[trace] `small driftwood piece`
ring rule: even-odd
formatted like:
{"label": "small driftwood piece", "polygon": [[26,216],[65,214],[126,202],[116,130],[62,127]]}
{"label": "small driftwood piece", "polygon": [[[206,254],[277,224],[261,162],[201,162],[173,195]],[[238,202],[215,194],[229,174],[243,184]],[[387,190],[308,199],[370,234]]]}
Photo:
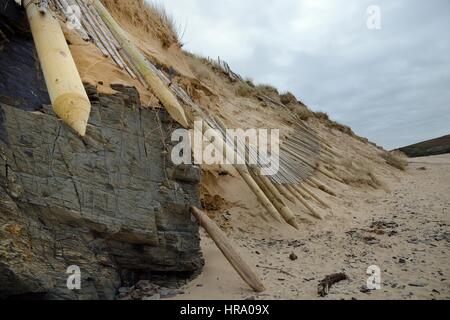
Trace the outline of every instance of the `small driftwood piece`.
{"label": "small driftwood piece", "polygon": [[344,273],[339,273],[327,276],[322,280],[320,282],[318,286],[318,293],[320,297],[324,297],[328,295],[330,290],[333,285],[342,281],[347,280],[348,280],[348,276]]}
{"label": "small driftwood piece", "polygon": [[262,269],[277,271],[282,274],[287,275],[293,278],[295,278],[296,277],[292,274],[280,268],[273,267],[267,266],[256,266]]}
{"label": "small driftwood piece", "polygon": [[208,217],[206,213],[195,207],[191,207],[191,211],[199,223],[206,231],[209,234],[225,257],[240,276],[255,292],[262,292],[266,290],[263,284],[257,275],[244,260],[231,243],[228,238],[220,228]]}

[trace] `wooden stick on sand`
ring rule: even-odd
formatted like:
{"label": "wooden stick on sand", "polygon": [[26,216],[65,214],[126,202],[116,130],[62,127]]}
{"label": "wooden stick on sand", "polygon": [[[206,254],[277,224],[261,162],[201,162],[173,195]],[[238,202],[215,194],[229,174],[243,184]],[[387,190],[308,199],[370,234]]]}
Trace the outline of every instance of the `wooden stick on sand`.
{"label": "wooden stick on sand", "polygon": [[221,229],[209,218],[206,213],[195,207],[191,207],[191,211],[200,224],[206,231],[209,234],[225,257],[240,276],[255,292],[261,292],[265,291],[265,287],[257,275],[248,265],[234,247]]}

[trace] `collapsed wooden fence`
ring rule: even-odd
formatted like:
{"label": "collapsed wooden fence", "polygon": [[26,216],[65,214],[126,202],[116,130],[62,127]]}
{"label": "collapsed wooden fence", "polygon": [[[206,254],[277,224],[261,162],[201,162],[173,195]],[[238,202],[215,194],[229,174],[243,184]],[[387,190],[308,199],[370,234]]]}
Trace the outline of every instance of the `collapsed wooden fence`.
{"label": "collapsed wooden fence", "polygon": [[[262,164],[252,165],[234,165],[237,171],[266,210],[278,220],[285,221],[295,228],[299,228],[297,219],[308,221],[324,218],[324,211],[329,210],[330,206],[320,193],[335,196],[330,186],[318,179],[317,174],[338,181],[342,181],[320,163],[335,158],[336,152],[322,139],[318,133],[308,126],[295,115],[290,112],[294,128],[293,132],[282,143],[279,153],[280,167],[278,172],[268,177],[260,175]],[[73,12],[74,5],[79,7],[81,12],[78,23],[77,30],[81,37],[96,44],[104,56],[111,57],[118,67],[127,71],[132,78],[138,79],[158,97],[171,116],[184,127],[193,127],[193,119],[188,119],[186,114],[200,117],[205,123],[201,133],[206,133],[210,128],[223,133],[223,141],[227,148],[235,148],[235,145],[230,145],[226,138],[226,126],[221,118],[203,110],[200,106],[196,104],[182,88],[174,83],[145,56],[127,37],[125,33],[99,0],[50,0],[50,4],[55,10],[68,19],[74,19]],[[234,81],[244,82],[240,76],[233,72],[228,64],[219,58],[216,62],[210,59],[209,63],[220,69]],[[261,94],[259,98],[270,104],[278,107],[287,108],[283,104],[265,95]],[[299,214],[294,214],[290,208],[290,203],[295,203],[303,206],[305,210]],[[250,155],[255,157],[256,151],[250,146],[247,150]]]}
{"label": "collapsed wooden fence", "polygon": [[[90,105],[84,90],[80,88],[81,82],[67,46],[60,45],[62,33],[56,18],[46,10],[51,10],[75,25],[77,31],[82,39],[93,42],[105,57],[111,57],[118,67],[127,72],[132,78],[137,79],[158,98],[171,116],[183,127],[198,130],[219,147],[225,144],[225,154],[235,154],[235,145],[230,143],[226,135],[226,125],[221,118],[206,111],[192,100],[188,94],[177,84],[171,82],[164,72],[160,70],[132,43],[119,25],[99,0],[49,0],[49,2],[40,0],[29,0],[24,3],[27,10],[37,49],[46,79],[57,79],[61,81],[46,81],[56,113],[80,134],[84,136],[90,109]],[[252,161],[247,160],[247,155],[237,155],[244,159],[243,164],[235,164],[234,167],[268,213],[279,221],[284,221],[296,229],[300,228],[299,221],[312,221],[316,219],[323,219],[330,206],[323,196],[336,197],[335,191],[323,181],[329,179],[343,181],[320,163],[333,161],[338,154],[320,135],[291,112],[290,126],[294,125],[293,132],[283,142],[278,155],[280,162],[280,170],[269,177],[260,174],[264,161],[260,161],[257,151],[251,146],[246,146],[246,151]],[[229,65],[219,58],[217,62],[211,60],[210,63],[221,69],[231,80],[245,83],[241,77],[232,71]],[[48,53],[42,37],[48,37],[49,33],[55,38],[47,43],[56,42],[60,46],[60,55],[68,59],[63,60]],[[257,291],[263,290],[263,286],[255,276],[244,267],[245,271],[243,277]],[[259,98],[269,104],[282,108],[286,106],[268,96],[260,94]],[[193,209],[194,214],[214,233],[216,231],[200,211]],[[208,134],[210,128],[222,133],[223,142],[219,142]],[[204,125],[201,129],[193,127],[193,117],[201,117]],[[304,207],[304,211],[294,213],[290,204],[296,204]],[[64,64],[64,68],[58,68],[51,65],[49,61],[57,62],[57,66]],[[74,8],[79,8],[81,16],[74,16]],[[39,27],[49,31],[47,35],[38,32]],[[85,128],[79,127],[80,120]],[[225,247],[227,254],[232,252]],[[6,37],[1,36],[4,42]],[[245,141],[239,141],[245,145]]]}

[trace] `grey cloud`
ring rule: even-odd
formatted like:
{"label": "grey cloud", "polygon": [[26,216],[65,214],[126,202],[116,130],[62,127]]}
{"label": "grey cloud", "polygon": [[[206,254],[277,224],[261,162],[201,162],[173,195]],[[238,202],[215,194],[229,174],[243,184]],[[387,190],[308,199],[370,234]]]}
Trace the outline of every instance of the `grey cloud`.
{"label": "grey cloud", "polygon": [[[181,23],[187,23],[186,48],[191,51],[213,57],[220,56],[228,61],[236,71],[259,82],[273,83],[281,90],[290,90],[313,109],[327,112],[333,118],[352,127],[356,132],[387,148],[393,148],[450,133],[450,0],[423,1],[419,0],[377,0],[373,1],[349,0],[283,0],[268,2],[256,0],[230,0],[218,1],[196,0],[165,0],[165,5]],[[366,9],[374,3],[382,9],[382,29],[377,31],[368,30],[366,26]]]}

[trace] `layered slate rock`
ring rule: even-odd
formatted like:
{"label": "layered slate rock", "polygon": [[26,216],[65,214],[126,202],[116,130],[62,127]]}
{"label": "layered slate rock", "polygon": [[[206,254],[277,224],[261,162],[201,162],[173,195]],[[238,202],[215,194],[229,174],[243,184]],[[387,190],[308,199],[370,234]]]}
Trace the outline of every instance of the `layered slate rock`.
{"label": "layered slate rock", "polygon": [[[134,88],[115,86],[116,95],[98,94],[94,87],[87,87],[92,104],[92,111],[86,137],[80,138],[56,117],[48,105],[33,109],[4,103],[9,99],[0,99],[0,142],[0,297],[30,297],[48,299],[112,299],[121,285],[137,281],[154,272],[194,273],[204,265],[200,252],[198,228],[189,211],[189,205],[199,205],[198,185],[201,171],[195,167],[174,167],[170,160],[170,135],[176,126],[163,110],[150,110],[141,107],[138,94]],[[73,291],[67,289],[67,268],[73,265],[81,267],[82,289]]]}

